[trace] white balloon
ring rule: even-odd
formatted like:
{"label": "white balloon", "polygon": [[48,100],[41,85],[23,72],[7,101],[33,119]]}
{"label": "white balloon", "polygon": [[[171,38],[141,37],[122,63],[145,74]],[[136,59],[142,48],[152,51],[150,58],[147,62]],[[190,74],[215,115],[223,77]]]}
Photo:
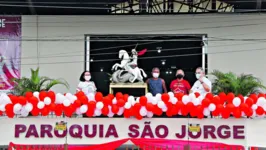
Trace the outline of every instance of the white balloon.
{"label": "white balloon", "polygon": [[37,106],[39,109],[43,109],[45,105],[44,102],[40,101],[39,101],[37,105]]}
{"label": "white balloon", "polygon": [[204,108],[203,112],[204,116],[210,116],[210,112],[208,108]]}
{"label": "white balloon", "polygon": [[147,117],[150,118],[154,117],[153,116],[153,112],[148,111],[147,113]]}
{"label": "white balloon", "polygon": [[124,107],[127,109],[131,108],[131,106],[130,102],[126,102]]}
{"label": "white balloon", "polygon": [[112,100],[112,104],[117,104],[117,99],[115,98]]}
{"label": "white balloon", "polygon": [[168,94],[170,98],[170,99],[174,97],[174,93],[172,92],[168,92]]}
{"label": "white balloon", "polygon": [[266,110],[266,105],[263,105],[262,107],[264,110],[265,112]]}
{"label": "white balloon", "polygon": [[259,97],[257,101],[257,105],[259,106],[263,106],[266,102],[266,99],[263,97]]}
{"label": "white balloon", "polygon": [[[185,94],[182,98],[182,101],[185,105],[190,102],[190,97],[186,95]],[[194,94],[193,93],[193,95],[194,95]]]}
{"label": "white balloon", "polygon": [[136,101],[132,101],[131,104],[133,107],[137,102]]}
{"label": "white balloon", "polygon": [[146,116],[147,114],[147,110],[145,106],[142,106],[140,110],[140,115],[142,116]]}
{"label": "white balloon", "polygon": [[208,106],[208,108],[210,111],[214,111],[216,109],[216,105],[212,103]]}
{"label": "white balloon", "polygon": [[29,113],[25,108],[24,106],[21,110],[20,114],[22,115],[20,116],[26,117],[30,114]]}
{"label": "white balloon", "polygon": [[244,101],[245,103],[247,98],[249,98],[245,96],[244,99]]}
{"label": "white balloon", "polygon": [[70,100],[71,104],[72,104],[77,100],[77,96],[73,95],[72,96]]}
{"label": "white balloon", "polygon": [[34,106],[30,103],[28,103],[25,105],[25,109],[29,112],[32,111],[33,107]]}
{"label": "white balloon", "polygon": [[196,98],[192,100],[192,103],[196,106],[200,105],[200,99],[198,98]]}
{"label": "white balloon", "polygon": [[44,99],[44,103],[47,105],[50,105],[51,103],[51,99],[49,97],[45,97]]}
{"label": "white balloon", "polygon": [[124,107],[120,107],[118,112],[117,115],[119,115],[119,116],[123,114],[125,108]]}
{"label": "white balloon", "polygon": [[258,105],[254,104],[253,104],[251,108],[254,110],[256,110],[258,107]]}
{"label": "white balloon", "polygon": [[82,114],[80,108],[77,108],[76,110],[76,114],[79,115],[81,115]]}
{"label": "white balloon", "polygon": [[136,99],[136,103],[140,103],[139,102],[140,97],[137,97]]}
{"label": "white balloon", "polygon": [[239,97],[235,97],[233,100],[233,105],[236,107],[240,106],[241,102],[241,99]]}
{"label": "white balloon", "polygon": [[157,105],[158,101],[157,101],[156,97],[152,97],[151,102],[153,105]]}
{"label": "white balloon", "polygon": [[104,106],[103,102],[97,102],[96,104],[96,108],[100,110],[104,107]]}
{"label": "white balloon", "polygon": [[5,110],[5,106],[6,105],[2,104],[0,106],[0,111],[4,112]]}
{"label": "white balloon", "polygon": [[129,102],[132,103],[130,102],[135,101],[135,98],[133,96],[129,96],[128,98],[128,102]]}
{"label": "white balloon", "polygon": [[201,95],[197,98],[200,100],[200,104],[201,102],[204,98],[205,97]]}
{"label": "white balloon", "polygon": [[101,110],[97,109],[96,108],[94,112],[95,116],[100,116],[102,114]]}
{"label": "white balloon", "polygon": [[159,92],[158,95],[157,93],[155,97],[157,101],[161,101],[162,100],[161,97],[162,96]]}
{"label": "white balloon", "polygon": [[37,92],[33,92],[33,96],[39,99],[39,92],[35,91]]}
{"label": "white balloon", "polygon": [[194,93],[190,93],[188,97],[189,97],[190,101],[191,101],[196,98],[196,95]]}
{"label": "white balloon", "polygon": [[111,109],[113,108],[109,105],[108,107],[109,111],[110,112],[106,115],[110,118],[114,116],[114,114]]}
{"label": "white balloon", "polygon": [[71,99],[73,95],[70,93],[66,93],[65,97],[69,100],[71,100]]}
{"label": "white balloon", "polygon": [[148,93],[145,95],[147,98],[148,99],[152,97],[154,96],[150,93]]}
{"label": "white balloon", "polygon": [[22,105],[17,103],[17,105],[16,103],[13,107],[14,113],[17,112],[21,111],[22,107]]}
{"label": "white balloon", "polygon": [[71,103],[69,99],[65,99],[63,102],[63,105],[66,107],[70,106]]}
{"label": "white balloon", "polygon": [[80,108],[80,112],[82,113],[86,113],[88,110],[88,106],[86,105],[82,105]]}
{"label": "white balloon", "polygon": [[58,104],[62,104],[65,98],[64,95],[60,94],[62,93],[57,93],[56,96],[55,103]]}
{"label": "white balloon", "polygon": [[165,105],[163,101],[159,101],[157,105],[158,105],[158,107],[162,109]]}
{"label": "white balloon", "polygon": [[176,104],[178,100],[177,99],[176,97],[172,97],[170,100],[172,104]]}
{"label": "white balloon", "polygon": [[165,105],[162,109],[163,112],[166,112],[168,109]]}
{"label": "white balloon", "polygon": [[95,98],[95,94],[91,93],[90,92],[87,96],[90,102],[92,99],[94,102]]}

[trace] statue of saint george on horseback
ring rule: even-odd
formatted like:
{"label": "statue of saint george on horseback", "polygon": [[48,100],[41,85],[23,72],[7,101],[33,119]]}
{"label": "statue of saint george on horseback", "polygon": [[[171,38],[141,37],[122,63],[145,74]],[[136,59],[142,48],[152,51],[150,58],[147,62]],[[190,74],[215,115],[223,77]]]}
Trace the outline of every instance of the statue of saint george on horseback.
{"label": "statue of saint george on horseback", "polygon": [[147,50],[147,49],[142,50],[139,52],[136,51],[136,49],[132,49],[131,54],[132,54],[131,57],[129,55],[126,50],[120,50],[119,53],[119,58],[122,59],[120,64],[118,63],[117,63],[112,66],[112,70],[114,70],[115,71],[112,76],[112,81],[115,82],[121,82],[123,83],[128,81],[132,83],[133,83],[136,81],[143,82],[143,78],[146,78],[147,76],[143,69],[139,68],[138,65],[137,61],[138,57],[139,56],[143,55]]}

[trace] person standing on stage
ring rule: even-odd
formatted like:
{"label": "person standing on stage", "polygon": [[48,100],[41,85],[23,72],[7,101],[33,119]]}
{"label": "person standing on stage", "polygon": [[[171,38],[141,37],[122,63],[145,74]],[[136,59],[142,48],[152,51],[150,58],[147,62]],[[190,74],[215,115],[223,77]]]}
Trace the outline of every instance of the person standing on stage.
{"label": "person standing on stage", "polygon": [[189,94],[190,88],[191,90],[191,86],[190,84],[187,80],[183,79],[185,75],[183,70],[182,69],[178,69],[176,73],[176,79],[171,82],[170,87],[171,91],[174,93],[178,93]]}
{"label": "person standing on stage", "polygon": [[160,78],[159,79],[160,72],[159,68],[156,67],[152,69],[152,75],[153,77],[148,79],[146,82],[148,84],[149,90],[152,94],[154,96],[159,93],[161,94],[163,93],[167,93],[167,90],[164,79]]}
{"label": "person standing on stage", "polygon": [[198,80],[195,82],[191,90],[191,94],[192,93],[198,92],[200,95],[205,96],[207,93],[211,92],[212,86],[212,85],[211,81],[207,78],[206,78],[204,70],[202,67],[198,67],[196,70],[195,75]]}
{"label": "person standing on stage", "polygon": [[89,71],[85,71],[81,74],[80,79],[80,81],[77,88],[77,92],[79,91],[83,91],[85,95],[89,95],[87,94],[91,93],[95,94],[97,89],[93,81],[91,81],[91,75]]}

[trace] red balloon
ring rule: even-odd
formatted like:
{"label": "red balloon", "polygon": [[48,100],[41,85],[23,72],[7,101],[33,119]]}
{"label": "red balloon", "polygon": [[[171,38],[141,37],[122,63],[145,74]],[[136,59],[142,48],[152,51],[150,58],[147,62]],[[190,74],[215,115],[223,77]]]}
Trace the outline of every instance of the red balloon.
{"label": "red balloon", "polygon": [[30,98],[34,95],[33,94],[30,90],[29,92],[26,92],[25,95],[26,98]]}
{"label": "red balloon", "polygon": [[31,112],[32,115],[34,116],[38,116],[40,111],[38,108],[34,107],[33,108]]}
{"label": "red balloon", "polygon": [[211,93],[207,93],[205,97],[206,99],[207,97],[210,101],[213,97],[213,94]]}
{"label": "red balloon", "polygon": [[88,104],[88,100],[87,96],[82,96],[80,99],[81,103],[84,104]]}
{"label": "red balloon", "polygon": [[249,107],[253,107],[252,106],[254,103],[252,98],[248,97],[245,102]]}
{"label": "red balloon", "polygon": [[123,94],[121,92],[117,92],[119,93],[116,93],[116,99],[123,99]]}
{"label": "red balloon", "polygon": [[56,104],[55,103],[51,103],[49,106],[49,110],[51,111],[55,111],[56,107]]}
{"label": "red balloon", "polygon": [[207,98],[206,98],[202,100],[202,106],[204,107],[208,107],[211,101]]}
{"label": "red balloon", "polygon": [[251,94],[249,97],[254,100],[253,101],[254,104],[258,102],[257,101],[258,98],[256,94]]}
{"label": "red balloon", "polygon": [[140,104],[143,106],[145,106],[147,103],[147,98],[145,96],[141,96],[139,100]]}
{"label": "red balloon", "polygon": [[107,96],[103,98],[103,103],[107,104],[108,105],[112,105],[112,99],[108,96]]}
{"label": "red balloon", "polygon": [[200,95],[200,93],[196,92],[194,93],[196,98],[198,98]]}
{"label": "red balloon", "polygon": [[19,104],[23,105],[21,106],[26,105],[27,101],[27,99],[25,97],[21,96],[19,96],[18,99]]}
{"label": "red balloon", "polygon": [[42,116],[48,116],[49,114],[49,109],[46,107],[44,107],[41,112],[42,114]]}
{"label": "red balloon", "polygon": [[183,116],[187,116],[189,112],[189,111],[186,107],[182,107],[184,108],[181,108],[181,112]]}
{"label": "red balloon", "polygon": [[262,97],[266,98],[264,93],[259,93],[258,98],[261,97]]}
{"label": "red balloon", "polygon": [[224,104],[224,100],[223,102],[219,96],[214,96],[212,100],[211,98],[211,102],[215,104],[216,105],[220,104]]}
{"label": "red balloon", "polygon": [[228,103],[232,103],[232,102],[235,97],[236,96],[232,93],[228,93],[227,95],[227,99],[226,97]]}
{"label": "red balloon", "polygon": [[250,108],[248,108],[248,110],[243,113],[247,114],[245,115],[249,117],[253,115],[253,110]]}
{"label": "red balloon", "polygon": [[75,94],[78,98],[79,98],[86,95],[84,93],[83,91],[80,91]]}
{"label": "red balloon", "polygon": [[264,109],[262,107],[258,106],[258,108],[256,110],[256,114],[259,115],[263,115],[264,113]]}
{"label": "red balloon", "polygon": [[114,114],[117,114],[119,110],[119,107],[117,105],[113,105],[111,109]]}
{"label": "red balloon", "polygon": [[125,102],[126,100],[127,102],[129,95],[128,94],[124,94],[123,98]]}
{"label": "red balloon", "polygon": [[146,109],[149,111],[153,111],[154,109],[154,105],[151,103],[147,103],[146,105]]}
{"label": "red balloon", "polygon": [[221,98],[224,102],[226,99],[226,94],[224,92],[221,92],[221,94],[220,92],[218,96],[220,97],[220,100]]}
{"label": "red balloon", "polygon": [[109,108],[106,106],[105,105],[102,109],[102,114],[104,115],[108,115],[109,111]]}
{"label": "red balloon", "polygon": [[172,117],[173,116],[172,111],[172,109],[168,109],[166,112],[166,114],[168,117]]}
{"label": "red balloon", "polygon": [[237,118],[241,118],[241,114],[242,116],[240,109],[239,108],[235,108],[233,112],[234,117]]}
{"label": "red balloon", "polygon": [[86,114],[88,117],[92,117],[94,114],[94,110],[96,109],[88,109],[88,112],[87,110]]}
{"label": "red balloon", "polygon": [[112,94],[109,94],[107,95],[111,100],[114,99],[114,95]]}
{"label": "red balloon", "polygon": [[13,118],[15,115],[13,111],[6,111],[6,115],[10,118]]}
{"label": "red balloon", "polygon": [[228,119],[230,116],[230,111],[226,110],[228,109],[223,109],[222,113],[222,117],[225,119]]}
{"label": "red balloon", "polygon": [[179,110],[174,104],[171,109],[172,116],[173,115],[177,115]]}
{"label": "red balloon", "polygon": [[158,116],[161,116],[163,113],[162,109],[161,109],[156,105],[155,105],[153,113]]}
{"label": "red balloon", "polygon": [[178,100],[178,101],[182,101],[182,97],[185,95],[182,93],[176,93],[175,96]]}
{"label": "red balloon", "polygon": [[95,100],[98,101],[102,101],[103,97],[103,94],[101,92],[97,92],[95,95]]}
{"label": "red balloon", "polygon": [[125,109],[124,112],[124,116],[125,118],[129,118],[130,116],[130,111],[127,109]]}
{"label": "red balloon", "polygon": [[140,115],[136,115],[137,120],[141,120],[143,117]]}
{"label": "red balloon", "polygon": [[216,106],[215,112],[216,110],[219,114],[220,113],[223,111],[224,107],[222,104],[219,104],[217,105]]}
{"label": "red balloon", "polygon": [[244,99],[243,95],[239,94],[238,96],[240,99],[242,104],[243,102],[244,104]]}
{"label": "red balloon", "polygon": [[54,92],[53,91],[49,91],[47,94],[48,97],[50,98],[52,103],[56,102],[55,101],[56,96]]}
{"label": "red balloon", "polygon": [[219,116],[220,114],[220,112],[215,110],[216,111],[211,112],[213,116]]}
{"label": "red balloon", "polygon": [[134,108],[134,112],[139,112],[140,108],[141,108],[141,104],[137,103],[133,106]]}
{"label": "red balloon", "polygon": [[77,99],[78,100],[75,100],[73,105],[76,107],[76,108],[81,106],[81,101]]}
{"label": "red balloon", "polygon": [[187,110],[190,111],[194,109],[195,107],[193,103],[192,102],[188,102],[186,106]]}
{"label": "red balloon", "polygon": [[117,101],[117,105],[120,107],[122,107],[126,104],[125,103],[124,99],[119,99]]}
{"label": "red balloon", "polygon": [[231,104],[227,104],[226,106],[226,110],[230,112],[229,113],[233,112],[234,108],[235,108],[233,104],[229,103]]}
{"label": "red balloon", "polygon": [[9,97],[11,101],[13,104],[17,104],[19,100],[18,101],[18,97],[13,95],[9,95]]}
{"label": "red balloon", "polygon": [[248,110],[249,106],[245,103],[241,103],[240,106],[240,110],[245,112],[246,111]]}
{"label": "red balloon", "polygon": [[166,93],[162,94],[161,98],[164,103],[165,101],[165,103],[169,101],[170,97],[168,94],[169,93]]}
{"label": "red balloon", "polygon": [[90,101],[88,104],[88,108],[91,109],[93,108],[93,110],[96,106],[96,102],[94,101]]}
{"label": "red balloon", "polygon": [[3,114],[2,110],[1,112],[0,110],[0,116],[4,115]]}
{"label": "red balloon", "polygon": [[39,94],[39,98],[42,102],[46,96],[47,98],[47,92],[45,91],[41,91]]}
{"label": "red balloon", "polygon": [[6,112],[9,111],[13,112],[13,109],[14,105],[9,103],[9,105],[8,103],[5,107]]}
{"label": "red balloon", "polygon": [[31,97],[29,100],[29,101],[33,106],[37,106],[38,102],[38,99],[35,97]]}
{"label": "red balloon", "polygon": [[179,110],[180,109],[184,107],[184,103],[182,101],[178,101],[176,104],[176,106]]}

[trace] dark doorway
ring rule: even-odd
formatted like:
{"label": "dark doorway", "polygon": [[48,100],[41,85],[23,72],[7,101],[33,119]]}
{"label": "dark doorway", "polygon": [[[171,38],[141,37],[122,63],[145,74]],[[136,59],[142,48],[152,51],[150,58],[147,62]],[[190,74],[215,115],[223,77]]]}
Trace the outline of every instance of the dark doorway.
{"label": "dark doorway", "polygon": [[[112,74],[111,67],[116,63],[120,63],[121,60],[119,60],[118,55],[119,50],[123,49],[130,53],[131,53],[131,49],[135,48],[138,43],[136,50],[139,51],[143,49],[147,49],[147,52],[143,56],[139,56],[138,61],[138,66],[143,69],[144,69],[149,78],[151,75],[151,71],[153,67],[159,67],[161,71],[160,77],[164,79],[166,82],[168,89],[171,81],[175,78],[175,74],[176,70],[180,68],[184,70],[186,75],[185,78],[192,84],[196,81],[194,74],[195,68],[202,66],[202,45],[203,47],[202,36],[204,35],[84,35],[89,38],[88,42],[89,46],[89,56],[87,56],[88,61],[90,61],[90,70],[92,74],[92,78],[95,82],[98,90],[105,94],[109,94],[109,90],[110,76],[107,74]],[[126,90],[122,90],[122,92],[126,93]],[[138,95],[142,91],[137,91]]]}

